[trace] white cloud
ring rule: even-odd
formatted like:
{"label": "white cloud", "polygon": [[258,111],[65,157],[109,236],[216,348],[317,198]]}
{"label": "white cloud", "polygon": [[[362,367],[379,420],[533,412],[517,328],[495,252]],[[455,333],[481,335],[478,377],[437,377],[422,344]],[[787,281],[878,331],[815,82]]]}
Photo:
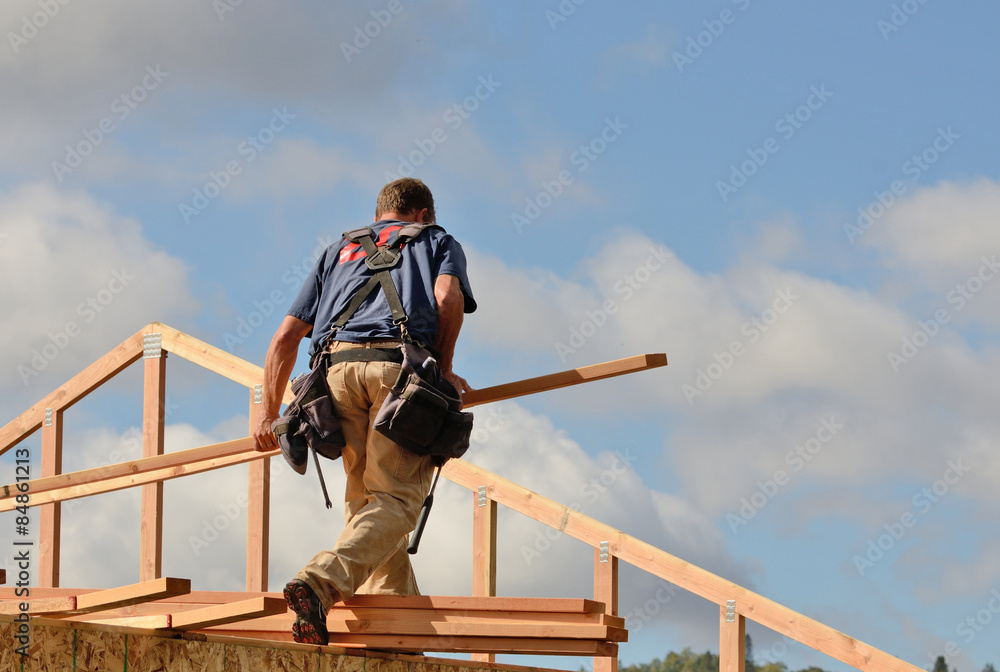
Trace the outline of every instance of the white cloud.
{"label": "white cloud", "polygon": [[198,306],[188,285],[188,269],[182,261],[154,247],[144,236],[140,222],[120,216],[83,193],[62,193],[41,184],[27,184],[0,195],[0,229],[8,235],[0,244],[0,282],[8,293],[0,325],[7,337],[0,364],[7,373],[5,391],[21,397],[26,393],[35,398],[54,388],[150,322],[190,315]]}

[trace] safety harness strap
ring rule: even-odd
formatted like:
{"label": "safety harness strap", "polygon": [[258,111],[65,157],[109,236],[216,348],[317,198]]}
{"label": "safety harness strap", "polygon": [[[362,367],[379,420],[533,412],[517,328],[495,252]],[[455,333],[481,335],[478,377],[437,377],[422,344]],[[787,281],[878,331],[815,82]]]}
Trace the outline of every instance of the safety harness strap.
{"label": "safety harness strap", "polygon": [[344,233],[346,240],[360,244],[365,252],[365,263],[374,273],[352,298],[348,305],[332,324],[330,333],[324,342],[324,351],[334,339],[337,332],[343,328],[372,292],[380,285],[385,294],[392,316],[394,325],[400,325],[403,341],[409,341],[405,325],[407,317],[397,290],[390,273],[402,258],[402,246],[419,235],[427,228],[438,225],[430,223],[410,223],[401,228],[397,233],[396,240],[390,245],[377,247],[373,239],[373,232],[369,226]]}

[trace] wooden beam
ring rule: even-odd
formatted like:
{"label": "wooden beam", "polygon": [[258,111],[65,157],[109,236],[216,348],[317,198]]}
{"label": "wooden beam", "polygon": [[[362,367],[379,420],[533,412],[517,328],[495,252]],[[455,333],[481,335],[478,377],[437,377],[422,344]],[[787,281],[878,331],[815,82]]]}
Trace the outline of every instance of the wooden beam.
{"label": "wooden beam", "polygon": [[68,408],[141,357],[143,334],[148,332],[151,327],[147,326],[95,362],[0,429],[0,455],[5,452],[41,427],[45,416],[45,409],[62,410]]}
{"label": "wooden beam", "polygon": [[[252,390],[255,385],[263,382],[263,368],[248,362],[234,355],[161,323],[153,323],[163,335],[163,348],[191,362],[241,384]],[[289,386],[286,387],[282,403],[290,403],[294,398]]]}
{"label": "wooden beam", "polygon": [[[158,346],[159,352],[144,357],[144,399],[143,434],[143,459],[164,455],[164,433],[166,354]],[[142,486],[140,517],[140,581],[150,581],[161,577],[162,557],[163,496],[163,482],[159,481]]]}
{"label": "wooden beam", "polygon": [[[40,552],[37,584],[41,587],[59,587],[61,525],[61,506],[59,502],[52,502],[39,506],[39,542]],[[62,469],[63,423],[63,411],[59,409],[46,409],[42,437],[40,473],[43,478],[60,474]],[[35,505],[35,499],[30,497],[31,504]]]}
{"label": "wooden beam", "polygon": [[[173,452],[159,456],[64,474],[58,477],[29,481],[33,504],[67,500],[114,491],[157,481],[170,479],[281,454],[279,450],[262,453],[253,450],[252,439],[249,437],[188,450]],[[5,486],[0,494],[0,512],[12,510],[16,507],[16,486],[12,484]]]}
{"label": "wooden beam", "polygon": [[618,376],[667,365],[666,354],[656,353],[635,356],[547,375],[467,392],[463,396],[463,407],[469,408],[474,406],[561,388],[611,377]]}
{"label": "wooden beam", "polygon": [[745,617],[735,613],[735,605],[731,609],[725,605],[720,607],[720,672],[745,672]]}
{"label": "wooden beam", "polygon": [[488,496],[502,504],[592,546],[598,546],[602,540],[610,540],[609,550],[620,559],[717,604],[723,604],[729,599],[736,598],[738,612],[750,619],[864,672],[878,671],[923,672],[920,668],[768,599],[591,518],[461,459],[451,459],[443,466],[442,475],[472,491],[486,481]]}
{"label": "wooden beam", "polygon": [[124,586],[117,588],[86,593],[77,596],[76,612],[84,612],[101,611],[144,602],[150,602],[169,597],[190,593],[191,580],[185,579],[164,577],[152,581]]}
{"label": "wooden beam", "polygon": [[229,624],[234,622],[287,613],[287,606],[284,598],[272,597],[258,597],[238,602],[172,614],[172,622],[170,628],[178,630],[189,630]]}
{"label": "wooden beam", "polygon": [[499,597],[433,596],[355,595],[349,601],[334,603],[332,610],[344,608],[421,609],[458,610],[464,611],[493,610],[516,612],[591,613],[605,613],[605,606],[601,603],[588,599],[566,598]]}
{"label": "wooden beam", "polygon": [[[605,603],[606,613],[612,616],[618,616],[618,558],[610,553],[609,546],[602,545],[594,548],[594,600]],[[593,672],[618,672],[617,658],[596,657],[593,661]]]}
{"label": "wooden beam", "polygon": [[[30,492],[34,495],[63,488],[78,486],[165,468],[182,466],[195,462],[245,453],[254,447],[249,437],[181,451],[177,451],[154,457],[138,459],[111,465],[93,468],[30,481]],[[0,491],[0,500],[13,499],[18,493],[15,483],[3,485]],[[0,501],[0,511],[12,510],[12,506],[4,507],[4,502]],[[280,454],[279,450],[269,454]]]}
{"label": "wooden beam", "polygon": [[[485,491],[481,496],[478,491],[473,491],[473,554],[472,595],[478,597],[491,597],[496,595],[497,510],[497,503],[485,496]],[[495,663],[495,653],[474,653],[470,656],[473,661]]]}
{"label": "wooden beam", "polygon": [[[247,546],[246,555],[246,590],[256,592],[267,591],[268,582],[269,550],[270,458],[249,462],[248,483]],[[259,422],[262,407],[260,391],[260,385],[251,388],[249,398],[249,433],[252,438]]]}
{"label": "wooden beam", "polygon": [[[15,615],[21,613],[20,604],[27,602],[29,606],[28,613],[32,615],[71,611],[76,610],[76,596],[55,597],[36,599],[17,598],[7,601],[0,602],[0,614]],[[33,595],[36,589],[31,589]]]}

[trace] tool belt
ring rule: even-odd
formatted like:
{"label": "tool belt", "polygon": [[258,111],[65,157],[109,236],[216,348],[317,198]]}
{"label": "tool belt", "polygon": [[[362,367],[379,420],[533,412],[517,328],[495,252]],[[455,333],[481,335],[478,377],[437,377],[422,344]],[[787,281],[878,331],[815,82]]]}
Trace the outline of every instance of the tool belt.
{"label": "tool belt", "polygon": [[458,391],[444,376],[436,361],[426,349],[411,343],[404,343],[400,348],[403,358],[400,374],[376,416],[374,429],[417,455],[431,455],[442,458],[460,457],[468,450],[473,423],[473,414],[460,411],[462,404]]}

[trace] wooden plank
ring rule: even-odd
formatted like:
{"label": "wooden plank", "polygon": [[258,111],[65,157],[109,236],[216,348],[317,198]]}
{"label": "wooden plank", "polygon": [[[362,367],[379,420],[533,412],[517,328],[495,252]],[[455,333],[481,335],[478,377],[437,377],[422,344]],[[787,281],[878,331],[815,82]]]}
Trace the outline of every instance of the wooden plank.
{"label": "wooden plank", "polygon": [[[59,583],[61,528],[61,505],[57,501],[39,506],[39,545],[40,549],[39,566],[37,582],[40,587],[57,587]],[[48,425],[42,428],[41,458],[40,473],[43,478],[60,474],[62,469],[63,437],[63,411],[59,409],[47,409],[46,413]]]}
{"label": "wooden plank", "polygon": [[[171,629],[171,614],[158,614],[138,617],[112,618],[88,621],[91,624],[95,624],[146,630],[164,630]],[[71,617],[62,622],[75,622]]]}
{"label": "wooden plank", "polygon": [[61,410],[68,408],[141,357],[142,353],[142,336],[150,331],[148,325],[95,362],[0,429],[0,455],[10,449],[42,426],[46,408]]}
{"label": "wooden plank", "polygon": [[[166,353],[161,351],[160,356],[144,358],[143,459],[164,455],[164,432]],[[159,481],[142,486],[140,517],[140,581],[150,581],[161,577],[162,557],[163,496],[163,482]]]}
{"label": "wooden plank", "polygon": [[[76,610],[76,597],[72,596],[35,599],[17,598],[10,601],[0,601],[0,614],[16,615],[21,613],[20,605],[26,602],[29,606],[28,613],[32,615]],[[31,589],[33,595],[36,589]]]}
{"label": "wooden plank", "polygon": [[244,601],[172,614],[171,627],[177,630],[191,630],[233,623],[239,621],[267,616],[287,613],[287,607],[284,598],[276,598],[258,597]]}
{"label": "wooden plank", "polygon": [[[30,492],[34,495],[61,488],[77,486],[169,467],[182,466],[188,463],[245,453],[253,450],[252,438],[244,438],[181,451],[177,451],[154,457],[133,460],[112,465],[108,465],[30,481]],[[8,484],[3,486],[0,492],[0,500],[13,499],[18,493],[15,484]],[[0,505],[0,511],[10,510],[14,507],[2,508],[8,503],[4,500]],[[271,454],[280,454],[279,450]]]}
{"label": "wooden plank", "polygon": [[347,620],[343,621],[328,621],[329,632],[380,635],[406,635],[430,637],[500,637],[524,639],[542,638],[553,639],[575,639],[605,641],[627,641],[627,634],[624,630],[605,626],[550,623],[451,622],[396,619],[391,621]]}
{"label": "wooden plank", "polygon": [[[536,638],[530,639],[519,639],[496,637],[438,637],[356,634],[331,634],[330,647],[341,647],[349,649],[361,649],[390,650],[400,652],[417,652],[488,653],[536,655],[617,656],[618,644],[591,640],[567,640]],[[228,636],[285,642],[292,642],[291,632],[211,630],[205,632],[217,636]]]}
{"label": "wooden plank", "polygon": [[[563,626],[585,625],[610,627],[624,632],[624,619],[603,614],[585,614],[573,615],[544,613],[506,612],[448,612],[413,610],[377,610],[359,609],[354,611],[345,610],[331,611],[327,619],[330,628],[342,632],[348,631],[347,622],[358,621],[378,622],[388,633],[396,633],[399,627],[407,627],[414,622],[465,624],[482,628],[483,632],[492,633],[494,626],[509,624],[527,625],[542,627],[554,625]],[[290,613],[229,624],[225,629],[267,630],[282,631],[290,628],[295,616]],[[114,615],[137,615],[154,612],[143,612],[140,605],[129,609],[130,613],[122,613]],[[156,609],[164,610],[162,603],[157,603]]]}
{"label": "wooden plank", "polygon": [[[64,484],[55,488],[50,478],[42,487],[36,488],[36,484],[42,480],[30,481],[31,505],[54,501],[62,501],[124,489],[161,480],[167,480],[281,454],[279,450],[262,453],[252,450],[252,439],[248,437],[194,449],[169,453],[159,456],[67,474],[57,477]],[[0,512],[12,510],[16,507],[16,489],[13,485],[4,487],[9,489],[12,495],[0,497]],[[102,477],[102,473],[118,475]],[[161,463],[169,466],[160,467]]]}
{"label": "wooden plank", "polygon": [[745,672],[745,618],[741,615],[735,615],[732,621],[727,620],[727,606],[720,606],[720,672]]}
{"label": "wooden plank", "polygon": [[[618,615],[618,558],[609,552],[602,554],[601,547],[594,547],[594,599],[603,602],[609,615]],[[595,657],[593,661],[593,672],[617,672],[618,668],[617,658]]]}
{"label": "wooden plank", "polygon": [[[486,498],[482,502],[477,492],[473,491],[473,551],[472,596],[496,596],[497,513],[498,509],[496,502]],[[478,662],[495,663],[495,653],[472,653],[471,660]]]}
{"label": "wooden plank", "polygon": [[[154,323],[163,336],[163,345],[164,349],[200,366],[241,384],[252,390],[255,384],[263,383],[263,368],[248,362],[225,351],[161,323]],[[290,403],[294,398],[289,386],[286,387],[282,403]]]}
{"label": "wooden plank", "polygon": [[431,596],[355,595],[350,600],[334,604],[332,609],[366,607],[389,609],[446,609],[470,611],[479,610],[494,610],[517,612],[602,613],[606,610],[603,604],[589,599],[567,598],[497,597]]}
{"label": "wooden plank", "polygon": [[[262,592],[267,590],[269,559],[269,513],[270,491],[270,458],[250,462],[248,477],[247,547],[246,564],[246,591]],[[259,421],[262,404],[255,390],[251,388],[249,396],[249,435],[253,435]]]}
{"label": "wooden plank", "polygon": [[719,605],[735,597],[738,612],[746,617],[864,672],[889,670],[895,672],[923,672],[919,668],[775,602],[580,513],[524,488],[461,459],[451,459],[442,467],[442,475],[473,491],[482,483],[488,482],[487,494],[501,504],[561,531],[592,546],[599,546],[601,540],[610,540],[610,551],[622,560]]}
{"label": "wooden plank", "polygon": [[152,602],[163,598],[190,593],[190,580],[177,578],[164,577],[152,581],[129,585],[107,590],[101,590],[77,596],[77,612],[100,611],[142,602]]}
{"label": "wooden plank", "polygon": [[514,382],[467,392],[463,396],[463,407],[469,408],[474,406],[561,388],[569,386],[637,372],[667,365],[666,355],[662,353],[655,353],[635,356]]}

